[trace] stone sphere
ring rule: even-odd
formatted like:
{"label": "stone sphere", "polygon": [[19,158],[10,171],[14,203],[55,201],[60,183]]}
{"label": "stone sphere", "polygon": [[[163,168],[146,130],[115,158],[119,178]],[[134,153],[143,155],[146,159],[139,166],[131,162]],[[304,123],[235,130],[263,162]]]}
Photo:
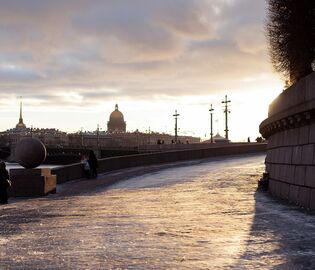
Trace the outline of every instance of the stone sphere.
{"label": "stone sphere", "polygon": [[18,142],[18,143],[15,149],[15,158],[18,163],[22,166],[26,168],[34,168],[38,166],[45,160],[46,156],[46,149],[43,143],[39,140],[35,138],[25,138]]}

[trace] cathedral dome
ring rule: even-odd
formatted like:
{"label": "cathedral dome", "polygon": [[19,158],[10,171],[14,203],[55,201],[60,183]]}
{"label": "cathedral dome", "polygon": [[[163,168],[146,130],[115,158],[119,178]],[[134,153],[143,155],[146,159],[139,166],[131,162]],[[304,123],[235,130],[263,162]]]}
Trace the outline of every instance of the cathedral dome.
{"label": "cathedral dome", "polygon": [[115,105],[115,109],[110,115],[110,116],[109,120],[107,124],[108,130],[106,130],[110,133],[117,133],[126,132],[126,122],[124,121],[124,117],[122,113],[118,110],[118,104]]}
{"label": "cathedral dome", "polygon": [[116,103],[115,108],[115,109],[110,115],[110,121],[113,121],[111,120],[115,121],[119,120],[124,121],[124,117],[122,113],[118,110],[118,106]]}

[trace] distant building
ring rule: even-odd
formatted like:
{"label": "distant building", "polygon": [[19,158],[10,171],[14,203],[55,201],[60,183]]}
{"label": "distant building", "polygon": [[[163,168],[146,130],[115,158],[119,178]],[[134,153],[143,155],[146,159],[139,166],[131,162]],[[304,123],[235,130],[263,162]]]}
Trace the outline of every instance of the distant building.
{"label": "distant building", "polygon": [[63,132],[53,128],[47,129],[31,128],[27,128],[23,121],[22,110],[22,101],[20,104],[20,110],[19,121],[15,128],[9,129],[0,133],[0,146],[8,146],[14,148],[17,143],[21,140],[25,138],[34,137],[39,139],[47,146],[61,146],[68,145],[68,137],[66,132]]}
{"label": "distant building", "polygon": [[231,141],[229,140],[224,137],[223,137],[218,133],[213,137],[213,141],[216,143],[228,143]]}
{"label": "distant building", "polygon": [[[47,146],[52,148],[57,147],[90,148],[94,149],[101,148],[129,147],[134,148],[139,148],[139,146],[154,145],[161,145],[174,144],[174,135],[154,132],[143,133],[137,130],[134,132],[126,132],[126,123],[123,115],[118,109],[118,105],[116,104],[115,109],[110,115],[108,123],[108,130],[100,132],[99,130],[90,132],[86,131],[69,134],[53,128],[27,128],[23,121],[22,110],[22,103],[20,103],[20,112],[19,121],[15,128],[0,132],[0,146],[5,146],[13,149],[21,139],[29,137],[34,137],[39,139]],[[200,143],[200,138],[188,136],[178,136],[178,144],[187,144]]]}
{"label": "distant building", "polygon": [[0,132],[0,145],[2,146],[11,147],[16,145],[21,139],[26,138],[31,136],[31,129],[27,128],[23,121],[22,108],[22,102],[20,102],[20,107],[19,120],[15,127],[15,128],[10,129],[3,132]]}
{"label": "distant building", "polygon": [[63,132],[57,129],[51,128],[42,129],[37,128],[39,129],[32,129],[31,133],[32,137],[38,138],[40,140],[47,146],[54,147],[59,147],[66,146],[70,143],[69,142],[68,136],[66,132]]}
{"label": "distant building", "polygon": [[[169,134],[157,133],[153,132],[147,133],[136,131],[134,132],[116,133],[99,132],[95,131],[96,132],[80,132],[72,134],[68,134],[69,146],[74,148],[79,147],[85,147],[94,148],[98,147],[103,148],[128,147],[132,147],[132,148],[146,145],[167,144],[174,144],[174,136]],[[178,136],[178,141],[183,144],[187,144],[200,143],[200,138],[188,136]]]}
{"label": "distant building", "polygon": [[41,129],[35,128],[37,129],[24,128],[26,129],[18,128],[14,128],[1,132],[0,133],[0,146],[14,146],[21,140],[25,138],[34,137],[32,138],[37,138],[43,142],[47,146],[57,147],[61,146],[65,146],[69,145],[67,133],[60,131],[56,129]]}
{"label": "distant building", "polygon": [[26,126],[23,121],[22,112],[22,102],[20,102],[20,115],[18,124],[16,125],[16,129],[26,129]]}
{"label": "distant building", "polygon": [[126,122],[124,121],[124,117],[122,113],[118,110],[118,104],[115,105],[115,109],[110,115],[110,116],[109,120],[107,124],[107,132],[110,133],[125,133],[126,131]]}

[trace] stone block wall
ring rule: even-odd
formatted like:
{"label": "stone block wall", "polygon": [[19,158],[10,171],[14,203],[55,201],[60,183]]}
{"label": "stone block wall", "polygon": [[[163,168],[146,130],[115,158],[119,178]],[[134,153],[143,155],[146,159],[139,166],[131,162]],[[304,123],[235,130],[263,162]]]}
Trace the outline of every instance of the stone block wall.
{"label": "stone block wall", "polygon": [[314,153],[315,149],[315,72],[314,72],[280,94],[270,105],[267,119],[262,122],[260,126],[260,131],[263,136],[268,139],[266,162],[266,170],[269,174],[269,189],[271,194],[275,196],[291,202],[306,208],[315,209],[315,157]]}
{"label": "stone block wall", "polygon": [[47,194],[56,192],[56,175],[52,175],[50,169],[10,169],[10,178],[13,185],[8,189],[10,197],[35,197],[47,195]]}
{"label": "stone block wall", "polygon": [[[261,152],[265,152],[267,147],[265,143],[234,144],[230,144],[218,145],[207,148],[175,151],[170,151],[154,153],[124,156],[99,159],[99,166],[98,171],[101,173],[133,167],[167,163],[172,162],[183,161],[229,155],[237,155]],[[79,163],[69,165],[52,169],[52,173],[57,176],[57,183],[59,184],[84,177],[83,165]]]}

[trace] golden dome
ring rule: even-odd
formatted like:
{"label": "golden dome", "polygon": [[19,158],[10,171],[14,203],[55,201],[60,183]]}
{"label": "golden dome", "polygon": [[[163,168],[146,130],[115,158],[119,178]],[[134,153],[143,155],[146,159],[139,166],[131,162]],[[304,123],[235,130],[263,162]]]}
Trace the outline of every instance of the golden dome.
{"label": "golden dome", "polygon": [[110,115],[110,116],[109,120],[107,124],[108,129],[106,130],[110,133],[117,133],[126,132],[126,122],[124,121],[124,117],[122,113],[118,110],[118,104],[115,105],[115,109]]}
{"label": "golden dome", "polygon": [[16,126],[16,128],[21,129],[25,129],[26,127],[26,126],[23,122],[19,122]]}
{"label": "golden dome", "polygon": [[118,106],[116,103],[115,108],[115,109],[110,115],[110,121],[114,120],[115,122],[115,120],[118,121],[116,120],[124,121],[124,117],[122,113],[118,110]]}

